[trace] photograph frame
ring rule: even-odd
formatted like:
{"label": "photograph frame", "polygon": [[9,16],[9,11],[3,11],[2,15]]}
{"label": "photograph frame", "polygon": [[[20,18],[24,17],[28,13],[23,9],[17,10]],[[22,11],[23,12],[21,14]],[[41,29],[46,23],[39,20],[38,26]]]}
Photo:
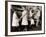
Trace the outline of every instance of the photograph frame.
{"label": "photograph frame", "polygon": [[[5,36],[19,36],[30,35],[36,35],[41,34],[45,34],[45,3],[39,2],[30,2],[18,1],[5,1]],[[7,5],[8,7],[8,2],[16,2],[27,3],[31,3],[40,4],[44,4],[44,33],[40,33],[30,34],[25,34],[13,35],[8,35],[8,9]]]}

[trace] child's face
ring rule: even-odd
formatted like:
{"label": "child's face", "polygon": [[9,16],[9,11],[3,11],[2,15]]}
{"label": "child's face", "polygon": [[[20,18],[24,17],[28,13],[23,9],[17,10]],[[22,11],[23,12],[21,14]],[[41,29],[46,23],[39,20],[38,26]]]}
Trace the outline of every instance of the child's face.
{"label": "child's face", "polygon": [[32,9],[32,13],[37,13],[38,11],[37,7],[33,7]]}

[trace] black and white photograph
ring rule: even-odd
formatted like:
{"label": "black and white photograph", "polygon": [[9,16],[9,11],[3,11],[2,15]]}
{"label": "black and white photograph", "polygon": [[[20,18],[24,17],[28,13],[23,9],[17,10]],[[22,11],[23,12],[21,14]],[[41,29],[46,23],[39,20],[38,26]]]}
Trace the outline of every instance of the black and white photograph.
{"label": "black and white photograph", "polygon": [[26,3],[18,2],[8,2],[8,35],[20,35],[27,34],[31,34],[44,33],[44,4],[37,3],[33,3],[29,2],[31,3],[28,3],[24,2]]}
{"label": "black and white photograph", "polygon": [[24,31],[26,31],[37,30],[41,30],[42,18],[42,7],[40,6],[30,6],[24,5],[26,6],[16,5],[12,5],[11,12],[11,21],[12,19],[11,24],[11,32]]}

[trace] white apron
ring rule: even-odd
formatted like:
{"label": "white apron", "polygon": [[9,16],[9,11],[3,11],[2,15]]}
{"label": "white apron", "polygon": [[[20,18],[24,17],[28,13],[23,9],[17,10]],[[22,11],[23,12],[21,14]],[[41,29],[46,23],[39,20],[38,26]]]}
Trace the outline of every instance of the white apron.
{"label": "white apron", "polygon": [[19,22],[18,24],[19,20],[17,16],[15,11],[13,14],[12,26],[19,26]]}
{"label": "white apron", "polygon": [[[27,14],[26,14],[28,12],[25,10],[22,12],[22,16],[24,16],[24,17],[22,18],[22,25],[28,25],[28,21],[27,21]],[[25,14],[26,14],[26,15]],[[25,16],[24,15],[25,15]]]}

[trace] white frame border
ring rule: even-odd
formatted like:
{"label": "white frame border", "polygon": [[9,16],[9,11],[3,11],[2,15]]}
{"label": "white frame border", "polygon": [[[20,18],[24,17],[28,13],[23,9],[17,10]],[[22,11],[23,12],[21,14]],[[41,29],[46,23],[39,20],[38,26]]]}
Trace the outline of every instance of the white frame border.
{"label": "white frame border", "polygon": [[[26,34],[31,34],[40,33],[44,33],[44,4],[40,4],[32,3],[27,3],[15,2],[8,2],[8,35],[15,35]],[[26,31],[22,32],[10,32],[10,27],[11,29],[10,24],[10,13],[11,5],[31,5],[38,6],[42,6],[42,30],[40,31],[28,31],[24,32]]]}

